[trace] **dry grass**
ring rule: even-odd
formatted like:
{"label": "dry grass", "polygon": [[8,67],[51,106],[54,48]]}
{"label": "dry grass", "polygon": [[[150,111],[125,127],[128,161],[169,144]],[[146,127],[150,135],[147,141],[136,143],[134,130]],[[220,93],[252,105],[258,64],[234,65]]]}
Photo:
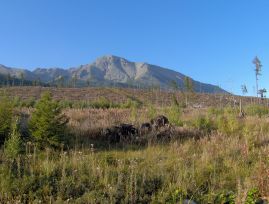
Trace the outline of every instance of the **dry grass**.
{"label": "dry grass", "polygon": [[[269,119],[266,114],[246,116],[245,118],[238,118],[238,110],[232,107],[213,111],[207,108],[196,108],[176,109],[158,104],[159,105],[147,105],[140,108],[134,107],[127,109],[122,108],[100,109],[65,109],[64,113],[70,118],[69,127],[75,138],[69,149],[37,151],[34,144],[26,143],[26,153],[13,161],[7,160],[1,149],[0,154],[0,203],[116,203],[180,203],[181,199],[189,198],[199,203],[255,203],[256,197],[250,192],[259,192],[258,197],[269,197]],[[166,115],[174,124],[173,137],[168,141],[153,141],[156,131],[145,136],[146,141],[142,146],[135,143],[125,143],[121,145],[107,146],[100,144],[99,138],[101,129],[122,123],[130,123],[137,126],[160,114]],[[133,90],[107,89],[101,89],[114,94],[129,96]],[[140,99],[152,96],[150,92],[145,95],[141,92],[135,96]],[[18,110],[31,115],[32,109],[24,109]],[[92,89],[84,89],[76,95],[83,94]],[[220,96],[208,96],[210,100],[215,97],[217,102]],[[194,95],[192,100],[199,100],[198,95]],[[101,92],[95,90],[95,97]],[[56,97],[62,97],[60,93],[56,93]],[[54,89],[55,93],[61,89]],[[207,96],[203,95],[204,102]],[[252,198],[251,202],[245,201]],[[62,90],[66,94],[67,89]],[[71,93],[75,89],[69,89]]]}
{"label": "dry grass", "polygon": [[[149,90],[114,88],[63,88],[41,87],[11,87],[7,88],[0,88],[0,92],[4,92],[9,95],[13,97],[18,97],[22,99],[32,98],[39,99],[41,95],[44,91],[50,91],[55,99],[59,100],[84,101],[94,101],[101,97],[104,97],[116,103],[121,103],[125,102],[129,99],[134,99],[140,101],[144,104],[151,104],[156,105],[160,107],[164,107],[172,104],[173,100],[173,96],[172,92],[163,91],[154,89]],[[255,98],[251,97],[243,97],[225,94],[200,94],[194,93],[189,96],[190,105],[196,107],[224,107],[228,105],[234,106],[238,106],[239,101],[241,97],[243,105],[250,104],[257,102],[267,104],[268,100],[259,101]],[[176,97],[179,102],[185,104],[185,97],[183,93],[177,92]]]}

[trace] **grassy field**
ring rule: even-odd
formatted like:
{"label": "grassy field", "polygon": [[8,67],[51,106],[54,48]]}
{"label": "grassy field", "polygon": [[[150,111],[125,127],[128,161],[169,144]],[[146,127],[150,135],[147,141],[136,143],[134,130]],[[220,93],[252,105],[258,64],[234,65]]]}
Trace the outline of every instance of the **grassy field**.
{"label": "grassy field", "polygon": [[[23,138],[23,151],[15,158],[8,158],[3,144],[0,151],[0,203],[175,203],[181,203],[186,199],[192,200],[198,203],[262,203],[261,199],[266,199],[269,195],[269,117],[269,110],[264,100],[257,106],[258,100],[251,98],[242,98],[245,117],[239,117],[239,97],[227,95],[223,96],[219,95],[193,94],[189,95],[187,107],[185,103],[185,95],[177,92],[175,101],[172,93],[167,93],[127,89],[106,89],[89,88],[85,89],[51,89],[54,98],[59,100],[63,108],[63,113],[70,119],[67,125],[68,133],[68,143],[60,148],[39,148],[27,133],[29,138]],[[145,134],[140,133],[126,141],[115,143],[109,143],[101,133],[103,129],[123,123],[129,123],[138,128],[143,123],[148,121],[158,115],[165,115],[171,123],[169,129],[163,128],[149,132]],[[7,94],[14,96],[14,115],[21,115],[21,133],[27,132],[27,122],[35,110],[35,100],[39,98],[41,93],[45,88],[18,87],[6,89]],[[33,105],[20,102],[34,98]],[[78,101],[87,101],[86,105],[81,105]],[[107,100],[99,99],[104,96]]]}

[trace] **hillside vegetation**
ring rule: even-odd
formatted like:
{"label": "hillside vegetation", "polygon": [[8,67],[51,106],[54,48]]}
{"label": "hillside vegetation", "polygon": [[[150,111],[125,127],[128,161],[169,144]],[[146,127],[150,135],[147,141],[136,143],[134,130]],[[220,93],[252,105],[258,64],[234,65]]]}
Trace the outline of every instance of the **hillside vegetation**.
{"label": "hillside vegetation", "polygon": [[104,100],[118,104],[124,103],[130,101],[138,103],[144,106],[151,104],[160,107],[172,105],[176,99],[182,106],[186,106],[186,97],[190,107],[198,108],[215,107],[238,106],[241,98],[243,105],[254,104],[268,104],[268,99],[258,99],[254,97],[244,97],[228,94],[211,94],[190,92],[190,93],[178,91],[166,91],[155,88],[142,89],[122,88],[105,88],[101,87],[77,88],[59,88],[51,87],[29,86],[18,87],[10,87],[0,88],[0,92],[4,93],[9,96],[23,103],[35,102],[40,97],[43,92],[47,91],[51,92],[54,99],[57,100],[68,103],[73,104],[77,107],[81,104],[85,104],[105,99]]}
{"label": "hillside vegetation", "polygon": [[[189,94],[186,98],[186,93],[150,91],[131,89],[100,89],[96,88],[74,89],[64,89],[32,87],[13,87],[2,90],[0,101],[0,203],[181,203],[189,201],[197,203],[263,203],[269,195],[268,159],[269,151],[269,111],[266,100],[261,101],[253,98],[225,95]],[[116,130],[123,124],[132,124],[135,131],[131,134],[121,134],[118,139]],[[153,129],[153,119],[162,114],[168,118],[169,123]],[[147,123],[152,124],[152,129],[145,130],[140,126]],[[239,103],[240,97],[244,114],[240,113]]]}

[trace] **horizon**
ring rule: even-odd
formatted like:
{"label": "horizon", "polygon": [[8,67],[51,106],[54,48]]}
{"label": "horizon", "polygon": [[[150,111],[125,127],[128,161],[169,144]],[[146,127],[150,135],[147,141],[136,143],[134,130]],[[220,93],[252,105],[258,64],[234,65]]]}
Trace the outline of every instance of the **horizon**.
{"label": "horizon", "polygon": [[27,0],[23,2],[2,0],[1,5],[0,22],[2,26],[2,31],[0,35],[0,63],[8,67],[25,68],[31,71],[35,68],[68,68],[91,63],[98,57],[113,55],[121,57],[133,62],[144,62],[179,72],[201,82],[216,85],[234,94],[241,95],[241,85],[246,83],[248,90],[248,95],[254,95],[255,78],[254,67],[252,61],[255,56],[259,57],[263,65],[262,74],[259,79],[259,87],[269,89],[265,79],[269,76],[269,60],[265,57],[269,50],[269,42],[267,38],[269,31],[266,21],[269,16],[267,10],[269,2],[262,0],[257,2],[251,1],[246,3],[242,0],[234,2],[230,0],[217,2],[210,0],[199,2],[194,0],[188,1],[182,1],[156,2],[152,0],[145,2],[141,0],[134,2],[119,0],[111,2],[103,1],[86,1],[82,0],[66,2],[62,0],[54,1],[50,0],[37,3],[33,0]]}

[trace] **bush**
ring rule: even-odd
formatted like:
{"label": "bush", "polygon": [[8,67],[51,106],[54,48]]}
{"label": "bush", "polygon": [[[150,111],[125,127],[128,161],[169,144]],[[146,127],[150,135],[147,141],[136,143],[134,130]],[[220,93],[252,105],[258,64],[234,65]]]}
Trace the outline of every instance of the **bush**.
{"label": "bush", "polygon": [[226,193],[222,193],[218,195],[217,196],[215,199],[214,203],[218,203],[222,204],[222,203],[224,204],[226,203],[229,204],[227,203],[231,204],[235,204],[236,197],[234,193],[232,192],[228,192]]}
{"label": "bush", "polygon": [[42,95],[40,100],[37,103],[35,107],[36,108],[31,117],[29,124],[30,132],[34,139],[37,143],[39,147],[59,147],[64,141],[66,126],[68,120],[66,116],[62,114],[62,110],[58,102],[54,101],[50,93],[47,92]]}
{"label": "bush", "polygon": [[120,105],[121,108],[137,108],[141,107],[142,103],[141,102],[136,100],[128,99],[126,102]]}
{"label": "bush", "polygon": [[175,190],[174,190],[167,195],[165,199],[165,203],[182,203],[183,200],[189,197],[187,194],[188,193],[181,190],[177,189]]}
{"label": "bush", "polygon": [[257,202],[260,198],[260,196],[259,191],[255,188],[252,189],[248,191],[246,199],[245,204],[251,204],[260,203],[264,203],[262,202]]}
{"label": "bush", "polygon": [[100,109],[98,108],[106,109],[116,107],[116,105],[115,104],[111,102],[107,99],[104,97],[100,97],[99,99],[93,102],[92,103],[91,105],[93,109],[94,108]]}
{"label": "bush", "polygon": [[260,118],[265,115],[268,115],[269,113],[269,108],[265,106],[259,105],[250,105],[246,107],[246,114],[252,116],[259,116]]}
{"label": "bush", "polygon": [[211,107],[210,109],[209,107],[209,115],[216,116],[223,115],[224,113],[224,109],[222,108],[215,108]]}
{"label": "bush", "polygon": [[231,114],[227,114],[219,115],[216,119],[216,126],[219,132],[223,133],[227,135],[238,134],[242,134],[242,131],[244,127],[245,123],[243,120],[239,120],[234,113],[229,113]]}
{"label": "bush", "polygon": [[211,132],[211,131],[215,129],[215,126],[212,120],[207,116],[200,115],[194,122],[194,126],[201,131],[207,134]]}
{"label": "bush", "polygon": [[73,106],[73,102],[68,100],[61,100],[59,103],[59,105],[63,108],[72,108]]}
{"label": "bush", "polygon": [[13,106],[10,99],[4,96],[0,100],[0,145],[4,143],[5,140],[8,136],[10,132],[12,120],[13,110]]}
{"label": "bush", "polygon": [[13,103],[14,107],[28,107],[26,108],[34,107],[34,106],[36,102],[35,98],[31,97],[27,99],[21,99],[21,98],[16,96],[16,97],[13,98]]}
{"label": "bush", "polygon": [[31,97],[27,99],[23,101],[22,100],[21,106],[24,107],[29,107],[27,108],[31,107],[34,107],[36,102],[35,98]]}
{"label": "bush", "polygon": [[7,157],[11,159],[15,159],[22,151],[22,143],[21,136],[19,130],[18,122],[18,118],[17,118],[13,121],[12,125],[11,132],[8,138],[5,143],[5,147],[4,152]]}
{"label": "bush", "polygon": [[157,111],[156,107],[151,104],[148,104],[147,113],[148,118],[153,118],[157,116]]}
{"label": "bush", "polygon": [[182,112],[180,107],[178,107],[180,106],[175,104],[173,105],[166,110],[166,112],[170,122],[173,124],[177,125],[178,126],[182,126],[183,124],[181,120],[181,114]]}

